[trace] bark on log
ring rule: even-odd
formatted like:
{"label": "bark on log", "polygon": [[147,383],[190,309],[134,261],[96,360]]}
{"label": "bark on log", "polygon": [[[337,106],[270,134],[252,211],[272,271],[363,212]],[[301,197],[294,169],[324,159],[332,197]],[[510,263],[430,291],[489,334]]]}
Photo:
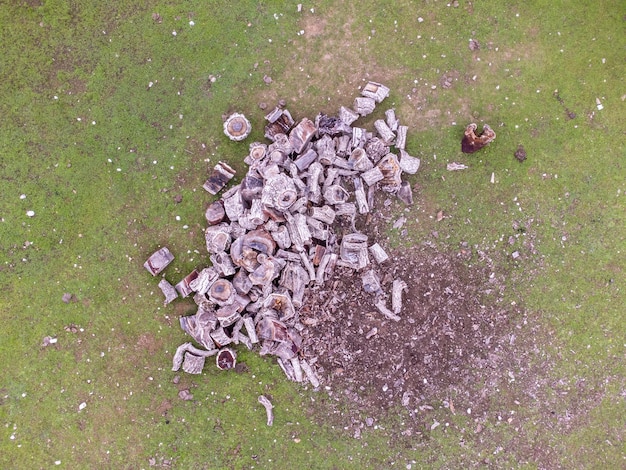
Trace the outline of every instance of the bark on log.
{"label": "bark on log", "polygon": [[401,150],[405,150],[408,127],[408,126],[399,125],[396,134],[396,139],[395,146],[396,148]]}
{"label": "bark on log", "polygon": [[360,214],[364,214],[369,213],[370,209],[368,204],[366,195],[361,178],[355,177],[353,180],[354,186],[354,190],[357,206]]}
{"label": "bark on log", "polygon": [[267,426],[272,426],[274,417],[273,416],[273,406],[271,402],[264,395],[260,395],[258,398],[259,403],[260,403],[265,407],[267,418]]}
{"label": "bark on log", "polygon": [[344,106],[341,106],[339,110],[339,119],[347,125],[349,126],[359,118],[359,114],[351,109],[348,108]]}
{"label": "bark on log", "polygon": [[391,145],[395,140],[395,135],[385,122],[384,120],[380,119],[374,122],[374,126],[378,132],[383,142],[387,145]]}
{"label": "bark on log", "polygon": [[372,255],[377,263],[380,264],[388,260],[390,258],[389,257],[382,247],[377,243],[376,243],[369,247],[369,250]]}
{"label": "bark on log", "polygon": [[225,162],[220,161],[214,168],[213,172],[203,186],[203,188],[211,194],[215,195],[224,188],[229,181],[236,175],[236,171]]}
{"label": "bark on log", "polygon": [[167,247],[163,247],[152,254],[144,264],[144,267],[154,276],[155,276],[162,272],[174,259],[174,257],[171,253]]}
{"label": "bark on log", "polygon": [[381,84],[376,82],[371,81],[366,84],[361,93],[363,96],[368,97],[374,99],[378,103],[382,102],[389,94],[389,88]]}
{"label": "bark on log", "polygon": [[165,296],[164,305],[165,306],[177,298],[178,294],[175,288],[167,281],[167,280],[163,279],[159,282],[158,286],[161,290]]}
{"label": "bark on log", "polygon": [[385,121],[387,125],[392,132],[396,132],[397,131],[399,126],[399,122],[397,118],[395,113],[395,109],[392,108],[385,111],[385,117],[386,117]]}
{"label": "bark on log", "polygon": [[319,379],[308,362],[304,359],[301,359],[300,362],[301,367],[310,383],[314,388],[318,388],[320,385]]}
{"label": "bark on log", "polygon": [[368,97],[356,97],[354,103],[353,108],[355,112],[362,116],[370,115],[374,110],[376,103],[375,99]]}
{"label": "bark on log", "polygon": [[420,159],[416,157],[411,156],[404,150],[400,148],[400,159],[399,164],[401,169],[406,173],[410,174],[414,174],[418,171],[420,164]]}
{"label": "bark on log", "polygon": [[407,289],[408,286],[405,281],[397,279],[393,281],[392,288],[392,309],[393,313],[398,314],[402,311],[402,291]]}

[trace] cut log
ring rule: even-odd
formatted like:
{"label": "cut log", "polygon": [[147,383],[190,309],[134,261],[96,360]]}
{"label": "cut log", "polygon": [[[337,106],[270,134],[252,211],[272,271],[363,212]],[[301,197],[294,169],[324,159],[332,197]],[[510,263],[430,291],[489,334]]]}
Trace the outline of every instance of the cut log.
{"label": "cut log", "polygon": [[174,259],[174,257],[171,253],[167,247],[163,247],[152,254],[144,264],[144,267],[154,276],[155,276],[162,272]]}
{"label": "cut log", "polygon": [[408,127],[408,126],[399,125],[397,129],[396,136],[395,146],[396,148],[401,150],[405,150]]}
{"label": "cut log", "polygon": [[364,147],[367,141],[367,133],[366,129],[355,127],[353,128],[351,144],[352,149],[357,148]]}
{"label": "cut log", "polygon": [[374,110],[377,102],[373,99],[368,97],[357,97],[354,102],[353,109],[355,112],[361,116],[365,116],[371,114]]}
{"label": "cut log", "polygon": [[369,170],[361,174],[361,177],[369,187],[380,181],[384,178],[384,177],[379,167],[376,166]]}
{"label": "cut log", "polygon": [[308,149],[308,150],[298,157],[294,162],[295,165],[298,171],[302,172],[306,170],[318,158],[318,154],[312,149]]}
{"label": "cut log", "polygon": [[362,95],[373,99],[378,103],[382,102],[385,98],[389,96],[389,88],[381,84],[376,82],[370,81],[366,85],[361,92]]}
{"label": "cut log", "polygon": [[486,124],[483,127],[482,133],[476,134],[477,125],[475,123],[471,123],[466,127],[462,141],[461,149],[463,153],[473,153],[483,148],[496,138],[496,134],[490,126]]}
{"label": "cut log", "polygon": [[379,277],[374,270],[370,269],[361,276],[363,288],[367,293],[382,293]]}
{"label": "cut log", "polygon": [[332,207],[328,205],[324,205],[320,207],[318,206],[312,206],[309,213],[311,218],[321,221],[331,226],[334,222],[336,214]]}
{"label": "cut log", "polygon": [[323,195],[324,199],[328,204],[333,205],[339,205],[347,202],[349,198],[349,194],[342,186],[336,185],[332,185],[325,190]]}
{"label": "cut log", "polygon": [[260,395],[258,398],[259,403],[260,403],[265,407],[267,418],[267,426],[272,426],[274,417],[273,416],[273,406],[271,402],[264,395]]}
{"label": "cut log", "polygon": [[369,250],[375,260],[378,264],[380,264],[388,260],[390,258],[389,257],[382,247],[377,243],[376,243],[369,247]]}
{"label": "cut log", "polygon": [[389,153],[377,165],[384,177],[380,182],[383,190],[394,193],[400,188],[401,182],[401,169],[399,163],[395,154]]}
{"label": "cut log", "polygon": [[394,314],[399,314],[402,309],[402,291],[407,289],[408,287],[405,281],[397,279],[393,281],[392,288],[392,310]]}
{"label": "cut log", "polygon": [[359,172],[364,172],[369,170],[373,168],[373,163],[369,159],[365,150],[360,147],[354,149],[349,158],[348,161],[353,169]]}
{"label": "cut log", "polygon": [[347,125],[349,126],[359,118],[359,114],[351,109],[348,108],[344,106],[341,106],[339,110],[339,119]]}
{"label": "cut log", "polygon": [[296,127],[293,128],[289,134],[289,140],[295,153],[300,154],[315,134],[317,130],[314,123],[309,118],[303,118]]}
{"label": "cut log", "polygon": [[369,212],[369,206],[367,202],[367,199],[361,178],[355,177],[353,180],[355,197],[358,209],[360,214],[365,214]]}
{"label": "cut log", "polygon": [[404,150],[400,148],[400,159],[399,164],[402,171],[409,174],[415,174],[418,170],[421,162],[419,158],[411,156]]}
{"label": "cut log", "polygon": [[205,217],[209,225],[209,226],[216,225],[223,221],[226,215],[224,208],[223,200],[219,200],[214,202],[208,206],[205,212]]}
{"label": "cut log", "polygon": [[186,276],[177,284],[176,284],[175,288],[183,299],[186,297],[194,290],[190,287],[190,283],[197,278],[198,274],[198,270],[194,270]]}
{"label": "cut log", "polygon": [[407,205],[413,205],[413,195],[411,186],[408,181],[403,181],[400,188],[397,193],[397,198]]}
{"label": "cut log", "polygon": [[225,370],[234,369],[236,365],[236,355],[235,351],[229,348],[223,348],[216,354],[216,363],[217,367],[221,370]]}
{"label": "cut log", "polygon": [[231,226],[225,223],[220,223],[220,224],[208,227],[205,230],[205,239],[207,251],[210,253],[215,253],[227,251],[230,247],[232,238],[231,235],[232,230]]}
{"label": "cut log", "polygon": [[214,169],[208,180],[204,183],[203,188],[211,194],[215,195],[224,188],[229,181],[236,175],[236,171],[225,162],[220,161],[214,168]]}
{"label": "cut log", "polygon": [[183,371],[190,374],[201,374],[205,363],[205,357],[201,356],[197,356],[187,351],[184,355],[184,360],[182,366]]}
{"label": "cut log", "polygon": [[207,293],[211,285],[217,280],[219,276],[219,272],[214,267],[208,267],[210,268],[205,268],[199,272],[197,277],[192,281],[190,283],[190,288],[198,294],[203,295]]}
{"label": "cut log", "polygon": [[376,164],[385,156],[389,153],[389,147],[382,140],[377,137],[373,137],[372,139],[368,140],[364,147],[370,159]]}
{"label": "cut log", "polygon": [[397,118],[395,113],[395,109],[392,108],[385,111],[385,115],[386,119],[385,121],[387,125],[392,132],[396,132],[398,130],[399,126],[399,122]]}
{"label": "cut log", "polygon": [[236,273],[236,269],[229,254],[224,252],[221,252],[210,255],[210,260],[214,266],[222,276],[228,277]]}
{"label": "cut log", "polygon": [[384,120],[380,119],[374,122],[374,126],[378,132],[382,140],[385,145],[391,145],[395,140],[395,135],[392,131],[388,126]]}

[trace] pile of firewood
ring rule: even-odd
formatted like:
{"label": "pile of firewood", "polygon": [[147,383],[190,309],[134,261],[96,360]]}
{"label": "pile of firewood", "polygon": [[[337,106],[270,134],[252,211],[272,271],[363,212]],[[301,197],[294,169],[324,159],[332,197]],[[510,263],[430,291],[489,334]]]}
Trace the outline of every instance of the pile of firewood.
{"label": "pile of firewood", "polygon": [[[339,265],[361,272],[364,291],[377,296],[376,306],[381,314],[394,321],[400,321],[401,297],[406,285],[400,278],[393,282],[390,310],[371,256],[377,265],[389,259],[384,249],[355,228],[355,218],[369,212],[377,189],[396,195],[407,204],[412,204],[411,185],[402,179],[402,173],[415,174],[421,161],[405,152],[407,127],[400,124],[393,109],[386,110],[385,117],[374,122],[375,134],[353,124],[360,118],[373,112],[376,105],[388,97],[389,89],[380,83],[368,82],[351,109],[342,106],[336,116],[319,114],[314,121],[306,118],[296,123],[287,109],[279,105],[266,116],[265,136],[271,143],[251,143],[244,161],[250,166],[246,176],[206,209],[206,246],[212,265],[192,272],[174,287],[163,278],[159,284],[168,303],[177,298],[192,295],[198,309],[194,315],[180,317],[180,325],[202,349],[190,343],[181,344],[175,355],[173,367],[194,374],[201,373],[206,357],[215,355],[219,369],[235,368],[236,352],[228,346],[242,344],[250,349],[259,348],[260,355],[273,354],[288,377],[299,382],[307,380],[316,388],[320,384],[313,368],[301,355],[301,333],[305,327],[299,320],[299,310],[311,283],[322,285]],[[234,177],[235,171],[227,163],[219,162],[203,188],[215,196]],[[145,266],[155,276],[174,258],[166,247],[151,255]]]}

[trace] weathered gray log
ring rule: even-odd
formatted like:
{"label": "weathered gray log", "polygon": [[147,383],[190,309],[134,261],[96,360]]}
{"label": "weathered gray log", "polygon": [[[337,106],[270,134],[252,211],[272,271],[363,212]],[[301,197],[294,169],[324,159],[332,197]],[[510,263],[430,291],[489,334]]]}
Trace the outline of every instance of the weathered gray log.
{"label": "weathered gray log", "polygon": [[215,195],[224,188],[229,181],[236,175],[236,171],[225,162],[220,161],[214,168],[214,169],[208,180],[204,183],[203,188],[211,194]]}
{"label": "weathered gray log", "polygon": [[307,205],[309,201],[308,197],[304,196],[302,196],[295,201],[289,209],[289,212],[292,214],[298,213],[302,213],[306,212]]}
{"label": "weathered gray log", "polygon": [[[216,314],[221,327],[226,328],[234,324],[239,321],[241,317],[240,313],[241,305],[234,301],[232,304],[221,307],[216,311]],[[230,336],[234,337],[234,333]]]}
{"label": "weathered gray log", "polygon": [[259,142],[254,142],[249,145],[249,154],[245,157],[244,162],[250,166],[253,166],[257,162],[261,160],[265,157],[267,149],[267,145]]}
{"label": "weathered gray log", "polygon": [[189,343],[184,343],[178,347],[174,355],[173,360],[173,364],[172,371],[178,371],[183,363],[184,359],[185,353],[189,352],[194,355],[200,357],[208,357],[217,354],[217,349],[205,351],[198,349],[188,342]]}
{"label": "weathered gray log", "polygon": [[164,294],[165,298],[164,302],[164,306],[168,304],[177,298],[178,294],[175,288],[167,281],[167,280],[163,279],[159,282],[158,286]]}
{"label": "weathered gray log", "polygon": [[355,112],[362,116],[370,115],[374,110],[376,105],[376,101],[372,98],[368,97],[356,97],[354,103],[353,108]]}
{"label": "weathered gray log", "polygon": [[385,111],[386,121],[386,123],[389,128],[392,132],[396,132],[399,126],[399,122],[397,118],[395,113],[395,109],[392,108]]}
{"label": "weathered gray log", "polygon": [[348,135],[342,136],[334,139],[335,143],[336,152],[337,156],[341,157],[345,157],[349,155],[351,151],[351,147],[352,137]]}
{"label": "weathered gray log", "polygon": [[395,135],[391,129],[388,126],[384,120],[380,119],[374,122],[374,126],[378,132],[379,136],[386,145],[391,145],[395,140]]}
{"label": "weathered gray log", "polygon": [[373,163],[369,159],[365,150],[360,147],[356,147],[352,152],[348,160],[351,165],[353,169],[359,172],[364,172],[369,170],[373,168]]}
{"label": "weathered gray log", "polygon": [[376,82],[370,81],[366,85],[361,92],[362,95],[373,99],[378,103],[382,102],[389,94],[389,88],[381,84]]}
{"label": "weathered gray log", "polygon": [[294,163],[298,170],[301,172],[305,171],[318,157],[318,154],[312,149],[308,149],[295,160]]}
{"label": "weathered gray log", "polygon": [[199,307],[196,314],[188,316],[182,316],[179,318],[179,322],[182,329],[198,343],[208,350],[212,350],[215,349],[215,345],[210,335],[210,334],[216,327],[218,323],[215,311],[211,308]]}
{"label": "weathered gray log", "polygon": [[249,338],[252,344],[255,344],[259,342],[258,336],[257,336],[254,324],[254,320],[250,317],[246,315],[243,319],[245,328]]}
{"label": "weathered gray log", "polygon": [[359,118],[359,114],[351,109],[348,108],[344,106],[341,106],[339,110],[339,119],[347,125],[349,126],[355,121]]}
{"label": "weathered gray log", "polygon": [[340,248],[340,257],[343,265],[345,265],[354,269],[361,269],[370,263],[368,254],[367,243],[367,236],[359,233],[351,233],[353,234],[348,234],[343,237]]}
{"label": "weathered gray log", "polygon": [[401,318],[386,307],[385,302],[383,299],[379,299],[375,304],[376,307],[379,311],[382,314],[387,318],[389,319],[397,322],[401,320]]}
{"label": "weathered gray log", "polygon": [[243,199],[241,193],[241,191],[237,190],[228,198],[224,197],[223,199],[224,203],[224,207],[227,217],[232,221],[236,221],[243,215],[245,207],[243,203]]}
{"label": "weathered gray log", "polygon": [[330,186],[325,190],[323,195],[324,199],[328,204],[333,205],[339,205],[347,202],[349,198],[349,193],[342,187],[335,184]]}
{"label": "weathered gray log", "polygon": [[314,388],[318,388],[320,384],[319,380],[317,376],[310,365],[305,359],[301,359],[300,362],[301,367],[310,383]]}
{"label": "weathered gray log", "polygon": [[315,204],[320,204],[322,196],[320,185],[320,178],[323,173],[323,169],[322,165],[318,162],[313,162],[310,166],[308,171],[307,186],[307,196],[310,201]]}
{"label": "weathered gray log", "polygon": [[322,285],[325,281],[325,271],[327,266],[330,261],[333,254],[328,252],[323,255],[318,267],[316,274],[316,285]]}
{"label": "weathered gray log", "polygon": [[308,144],[317,131],[315,124],[309,118],[303,118],[291,131],[289,134],[289,140],[296,154],[301,154],[306,145]]}
{"label": "weathered gray log", "polygon": [[356,148],[363,147],[367,140],[367,133],[366,129],[362,128],[354,127],[353,129],[351,145],[352,149]]}
{"label": "weathered gray log", "polygon": [[361,178],[355,177],[353,180],[355,197],[358,209],[360,214],[364,214],[369,213],[370,210]]}
{"label": "weathered gray log", "polygon": [[312,238],[319,240],[327,240],[329,232],[327,226],[321,221],[314,219],[311,217],[307,217],[306,220]]}
{"label": "weathered gray log", "polygon": [[322,191],[323,193],[332,185],[336,178],[338,173],[339,169],[333,166],[327,169],[326,174],[323,185],[322,186]]}
{"label": "weathered gray log", "polygon": [[289,359],[285,359],[279,356],[277,359],[277,362],[285,374],[287,378],[291,381],[295,381],[295,377],[294,373],[293,368]]}
{"label": "weathered gray log", "polygon": [[264,207],[260,199],[254,199],[251,204],[250,213],[250,220],[254,225],[258,226],[264,224],[268,219],[268,215],[264,211]]}
{"label": "weathered gray log", "polygon": [[389,256],[379,244],[380,243],[376,243],[369,247],[369,250],[375,260],[378,264],[380,264],[388,260]]}
{"label": "weathered gray log", "polygon": [[230,305],[235,301],[235,297],[236,293],[234,288],[232,284],[228,279],[220,278],[211,284],[207,294],[210,300],[215,303],[221,306]]}
{"label": "weathered gray log", "polygon": [[198,294],[202,295],[207,293],[210,287],[219,277],[219,273],[216,268],[210,267],[201,270],[197,277],[192,281],[190,283],[190,288]]}
{"label": "weathered gray log", "polygon": [[201,374],[205,363],[205,357],[201,356],[197,356],[188,352],[184,353],[184,358],[182,366],[183,371],[187,373],[196,375]]}
{"label": "weathered gray log", "polygon": [[225,223],[221,223],[216,225],[210,226],[205,229],[205,239],[207,251],[211,253],[223,252],[228,250],[231,244],[232,236],[231,238],[232,227]]}
{"label": "weathered gray log", "polygon": [[318,157],[318,161],[322,164],[327,166],[332,164],[333,161],[336,156],[335,149],[335,144],[332,138],[328,135],[324,135],[324,136],[315,142],[315,147],[317,151]]}
{"label": "weathered gray log", "polygon": [[286,250],[279,249],[276,253],[275,257],[285,259],[286,261],[291,262],[299,263],[301,262],[300,255],[297,253],[290,251],[284,251]]}
{"label": "weathered gray log", "polygon": [[369,170],[361,174],[361,177],[369,187],[373,185],[384,178],[380,168],[376,166]]}
{"label": "weathered gray log", "polygon": [[378,276],[374,270],[370,269],[362,274],[361,278],[362,280],[363,289],[368,293],[377,293],[382,292],[381,289],[380,280]]}
{"label": "weathered gray log", "polygon": [[294,381],[300,383],[302,382],[304,378],[303,376],[303,372],[300,361],[297,357],[293,357],[290,361],[293,369],[294,371]]}
{"label": "weathered gray log", "polygon": [[252,350],[254,346],[249,337],[239,331],[236,335],[236,342],[241,342],[248,350]]}
{"label": "weathered gray log", "polygon": [[190,283],[197,278],[198,274],[198,270],[194,270],[182,279],[179,283],[175,285],[175,288],[178,292],[182,298],[184,298],[191,294],[194,290],[190,287]]}
{"label": "weathered gray log", "polygon": [[336,214],[332,207],[328,205],[324,205],[322,206],[315,206],[311,207],[309,214],[311,218],[321,221],[331,226],[334,222]]}
{"label": "weathered gray log", "polygon": [[293,245],[297,251],[301,251],[312,242],[311,235],[306,220],[306,216],[298,213],[293,215],[286,213],[285,215],[287,222],[287,227]]}
{"label": "weathered gray log", "polygon": [[404,150],[406,145],[406,140],[407,136],[408,126],[399,125],[396,132],[396,139],[395,146],[397,149]]}
{"label": "weathered gray log", "polygon": [[406,173],[410,174],[414,174],[418,171],[420,164],[420,159],[416,157],[411,156],[404,150],[400,148],[400,157],[399,164],[401,169]]}
{"label": "weathered gray log", "polygon": [[229,254],[222,252],[221,252],[210,255],[210,260],[215,268],[218,270],[221,275],[227,277],[232,275],[236,273],[236,269]]}
{"label": "weathered gray log", "polygon": [[292,302],[295,308],[299,308],[302,307],[305,288],[310,281],[307,271],[298,263],[288,262],[285,268],[282,270],[279,284],[292,292]]}
{"label": "weathered gray log", "polygon": [[403,202],[407,205],[413,204],[413,195],[411,186],[408,181],[402,181],[400,188],[397,193],[397,197]]}
{"label": "weathered gray log", "polygon": [[280,133],[274,137],[274,142],[268,146],[267,153],[272,161],[274,161],[279,164],[285,159],[282,157],[287,157],[294,152],[293,146],[290,140],[286,134]]}
{"label": "weathered gray log", "polygon": [[407,289],[408,287],[405,281],[399,279],[395,279],[392,284],[392,309],[393,313],[398,314],[402,311],[402,291]]}
{"label": "weathered gray log", "polygon": [[224,220],[226,214],[224,209],[223,200],[219,200],[214,202],[208,206],[205,212],[205,217],[207,221],[210,226],[218,224]]}
{"label": "weathered gray log", "polygon": [[307,255],[304,251],[300,251],[300,257],[303,265],[306,269],[307,270],[310,282],[316,281],[315,280],[315,269],[312,263],[309,259]]}
{"label": "weathered gray log", "polygon": [[356,207],[354,203],[349,202],[347,203],[340,203],[335,205],[335,210],[336,216],[347,216],[354,217],[356,214]]}
{"label": "weathered gray log", "polygon": [[232,342],[232,338],[226,334],[223,327],[219,327],[212,331],[210,335],[213,340],[218,347],[222,347],[227,345]]}
{"label": "weathered gray log", "polygon": [[162,247],[151,255],[148,259],[144,264],[144,267],[154,276],[162,272],[174,259],[174,257],[171,253],[167,247]]}
{"label": "weathered gray log", "polygon": [[251,204],[253,200],[260,198],[262,192],[263,186],[263,179],[259,176],[254,176],[249,173],[241,180],[240,189],[242,198],[247,205]]}
{"label": "weathered gray log", "polygon": [[260,395],[258,398],[259,403],[260,403],[265,407],[267,418],[267,426],[272,426],[274,417],[273,416],[273,406],[271,402],[264,395]]}
{"label": "weathered gray log", "polygon": [[368,185],[367,197],[367,201],[370,208],[374,208],[375,206],[375,198],[377,190],[376,186],[374,185],[370,185],[369,187]]}

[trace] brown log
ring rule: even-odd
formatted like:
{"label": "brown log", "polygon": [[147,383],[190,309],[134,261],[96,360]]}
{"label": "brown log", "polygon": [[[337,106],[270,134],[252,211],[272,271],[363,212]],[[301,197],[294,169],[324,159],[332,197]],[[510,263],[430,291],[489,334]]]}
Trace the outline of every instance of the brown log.
{"label": "brown log", "polygon": [[236,171],[225,162],[220,161],[214,168],[214,169],[208,180],[204,183],[203,188],[211,194],[215,195],[224,188],[229,181],[236,175]]}
{"label": "brown log", "polygon": [[486,124],[483,127],[482,133],[476,134],[477,125],[475,123],[471,123],[466,127],[464,134],[461,148],[463,153],[473,153],[483,148],[496,138],[496,134],[490,126]]}
{"label": "brown log", "polygon": [[226,215],[224,208],[223,201],[219,200],[214,202],[208,206],[205,212],[205,217],[209,225],[210,226],[218,224],[223,221]]}
{"label": "brown log", "polygon": [[190,287],[190,283],[198,276],[198,271],[194,270],[186,276],[177,284],[176,284],[175,288],[179,293],[182,298],[187,297],[194,290]]}
{"label": "brown log", "polygon": [[289,140],[295,153],[301,154],[306,145],[307,145],[315,134],[317,130],[314,123],[309,118],[303,118],[296,127],[293,128],[289,134]]}
{"label": "brown log", "polygon": [[152,254],[144,264],[144,267],[154,276],[162,272],[174,259],[174,257],[171,253],[167,247],[163,247]]}

